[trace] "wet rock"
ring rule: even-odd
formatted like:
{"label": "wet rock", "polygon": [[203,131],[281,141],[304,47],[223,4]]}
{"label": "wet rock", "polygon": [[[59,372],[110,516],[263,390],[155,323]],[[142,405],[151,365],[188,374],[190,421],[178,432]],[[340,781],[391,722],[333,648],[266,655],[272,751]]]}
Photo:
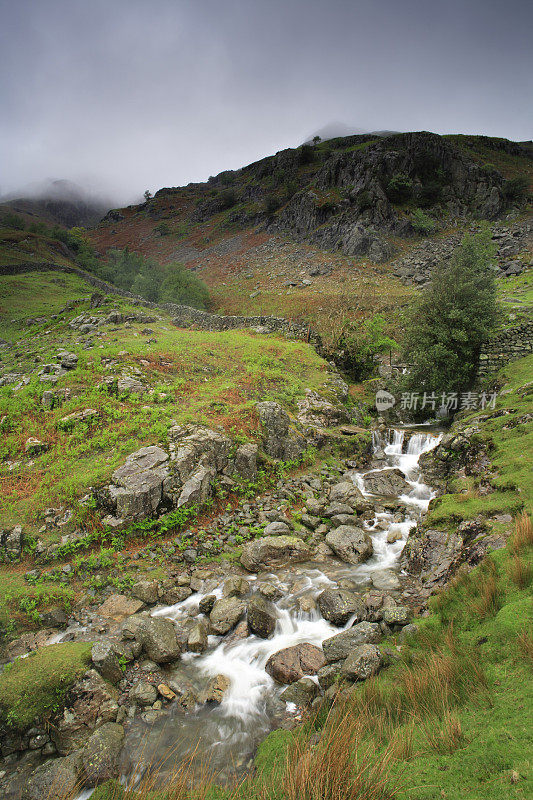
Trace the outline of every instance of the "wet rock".
{"label": "wet rock", "polygon": [[385,496],[396,496],[410,492],[411,488],[402,471],[396,468],[368,474],[364,478],[365,489],[370,493]]}
{"label": "wet rock", "polygon": [[200,600],[199,605],[199,611],[205,615],[209,615],[217,599],[216,595],[206,595]]}
{"label": "wet rock", "polygon": [[223,588],[223,597],[240,596],[242,597],[247,595],[250,591],[250,583],[244,578],[240,576],[232,576],[225,581]]}
{"label": "wet rock", "polygon": [[350,481],[343,481],[331,487],[329,498],[329,503],[345,503],[353,508],[355,502],[364,499],[360,490]]}
{"label": "wet rock", "polygon": [[140,580],[133,584],[131,591],[133,596],[147,604],[155,604],[158,600],[158,585],[157,581]]}
{"label": "wet rock", "polygon": [[250,573],[290,563],[300,562],[310,559],[312,554],[310,549],[300,538],[293,536],[276,536],[272,537],[263,537],[262,539],[249,542],[244,545],[241,556],[241,563]]}
{"label": "wet rock", "polygon": [[384,591],[391,591],[400,587],[400,581],[397,574],[391,570],[386,569],[384,570],[378,570],[371,573],[371,578],[373,586],[377,589]]}
{"label": "wet rock", "polygon": [[165,605],[174,605],[188,598],[192,593],[190,586],[173,586],[163,592],[160,599]]}
{"label": "wet rock", "polygon": [[363,562],[371,556],[373,551],[372,543],[369,535],[363,529],[352,526],[340,526],[326,535],[326,543],[342,561],[352,564],[357,564]]}
{"label": "wet rock", "polygon": [[346,624],[351,617],[355,615],[355,621],[360,621],[364,618],[366,611],[365,605],[358,596],[349,591],[340,589],[326,589],[318,596],[318,606],[323,617],[335,625],[341,626]]}
{"label": "wet rock", "polygon": [[47,761],[41,765],[31,774],[23,791],[23,800],[42,800],[48,798],[58,797],[63,793],[67,796],[77,788],[80,766],[78,760],[71,757],[66,757]]}
{"label": "wet rock", "polygon": [[328,663],[318,671],[317,676],[321,688],[325,691],[331,687],[337,682],[341,675],[342,661],[335,661],[337,662]]}
{"label": "wet rock", "polygon": [[129,699],[141,706],[151,706],[157,699],[158,693],[156,687],[152,684],[146,681],[141,680],[133,687],[129,694]]}
{"label": "wet rock", "polygon": [[208,638],[206,626],[203,622],[198,622],[192,629],[189,634],[187,641],[187,649],[192,652],[201,653],[207,649],[208,643]]}
{"label": "wet rock", "polygon": [[376,644],[383,638],[378,624],[364,621],[343,632],[325,640],[322,645],[325,657],[328,663],[338,662],[346,659],[356,646],[363,644]]}
{"label": "wet rock", "polygon": [[285,648],[273,654],[268,660],[265,667],[266,672],[280,684],[290,684],[307,675],[315,675],[325,663],[323,651],[315,645],[305,643]]}
{"label": "wet rock", "polygon": [[231,683],[230,679],[221,673],[211,680],[205,690],[200,693],[198,699],[201,704],[212,703],[220,704],[222,702],[224,695],[230,687]]}
{"label": "wet rock", "polygon": [[124,736],[124,730],[122,726],[116,723],[106,723],[92,734],[82,752],[81,757],[86,783],[90,786],[95,786],[117,776],[119,767],[119,756],[122,748]]}
{"label": "wet rock", "polygon": [[135,614],[143,608],[144,602],[122,595],[114,594],[109,596],[99,608],[98,612],[100,616],[118,621]]}
{"label": "wet rock", "polygon": [[263,597],[259,595],[254,595],[248,605],[247,614],[248,625],[251,631],[262,638],[267,639],[275,632],[277,614],[275,606]]}
{"label": "wet rock", "polygon": [[228,633],[237,623],[243,614],[246,607],[243,601],[235,597],[219,598],[214,604],[210,614],[210,623],[214,633],[221,635]]}
{"label": "wet rock", "polygon": [[165,699],[169,701],[176,699],[176,693],[167,685],[162,683],[157,686],[157,690],[159,694]]}
{"label": "wet rock", "polygon": [[319,694],[319,688],[315,682],[310,678],[304,677],[288,686],[281,694],[281,699],[287,703],[292,703],[301,708],[305,708],[311,705],[313,701]]}
{"label": "wet rock", "polygon": [[113,684],[117,683],[122,679],[123,675],[118,658],[110,641],[103,639],[94,643],[91,650],[91,658],[94,665],[103,678]]}
{"label": "wet rock", "polygon": [[139,641],[142,646],[143,650],[149,658],[158,664],[171,662],[178,658],[181,652],[181,648],[176,629],[171,620],[160,617],[144,617],[136,633],[135,638]]}
{"label": "wet rock", "polygon": [[106,722],[115,722],[118,713],[117,692],[96,670],[91,669],[71,688],[68,698],[68,703],[61,716],[50,730],[51,737],[60,755],[67,755],[83,746],[94,729]]}
{"label": "wet rock", "polygon": [[379,649],[373,644],[365,644],[355,647],[351,653],[344,662],[341,670],[343,675],[352,681],[365,680],[378,672],[382,666],[383,662]]}

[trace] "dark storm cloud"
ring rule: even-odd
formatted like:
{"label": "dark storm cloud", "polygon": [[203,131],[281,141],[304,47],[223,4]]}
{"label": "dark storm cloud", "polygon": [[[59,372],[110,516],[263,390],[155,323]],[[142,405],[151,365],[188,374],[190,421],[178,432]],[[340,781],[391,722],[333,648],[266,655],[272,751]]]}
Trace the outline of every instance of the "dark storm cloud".
{"label": "dark storm cloud", "polygon": [[122,200],[133,199],[145,189],[202,180],[226,168],[235,168],[284,147],[295,145],[334,120],[359,128],[482,133],[519,140],[532,138],[531,39],[533,16],[530,2],[494,0],[371,0],[111,0],[0,0],[0,192],[47,178],[62,178],[112,191]]}

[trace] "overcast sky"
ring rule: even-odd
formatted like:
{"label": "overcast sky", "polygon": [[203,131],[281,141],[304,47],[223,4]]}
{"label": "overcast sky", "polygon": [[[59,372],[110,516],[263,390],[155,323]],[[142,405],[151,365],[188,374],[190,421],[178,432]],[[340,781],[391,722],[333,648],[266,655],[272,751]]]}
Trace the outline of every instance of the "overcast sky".
{"label": "overcast sky", "polygon": [[224,169],[238,167],[283,148],[296,145],[332,121],[359,128],[477,133],[523,140],[533,137],[532,54],[533,4],[527,0],[239,0],[0,0],[0,193],[40,180],[63,178],[111,192],[117,201],[133,201],[145,190],[202,180]]}

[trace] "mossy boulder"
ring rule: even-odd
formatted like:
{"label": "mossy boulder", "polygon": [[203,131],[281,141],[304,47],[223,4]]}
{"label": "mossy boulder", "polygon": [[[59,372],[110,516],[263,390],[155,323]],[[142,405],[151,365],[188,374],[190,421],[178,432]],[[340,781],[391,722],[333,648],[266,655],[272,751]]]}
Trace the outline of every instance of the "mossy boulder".
{"label": "mossy boulder", "polygon": [[0,676],[0,721],[11,728],[22,730],[33,724],[36,719],[42,719],[59,709],[69,688],[79,679],[88,668],[91,662],[91,643],[65,643],[43,647],[27,656],[8,665]]}

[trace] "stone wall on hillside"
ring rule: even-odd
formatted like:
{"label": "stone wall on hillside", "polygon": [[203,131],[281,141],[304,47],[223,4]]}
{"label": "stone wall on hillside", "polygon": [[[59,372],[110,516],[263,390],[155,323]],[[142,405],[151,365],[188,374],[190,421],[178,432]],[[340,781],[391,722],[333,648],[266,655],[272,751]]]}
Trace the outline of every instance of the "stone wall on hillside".
{"label": "stone wall on hillside", "polygon": [[483,347],[480,357],[479,376],[483,377],[498,370],[511,361],[527,356],[533,352],[533,322],[527,322],[517,326],[501,331]]}
{"label": "stone wall on hillside", "polygon": [[211,331],[221,331],[245,328],[253,329],[263,333],[277,333],[308,342],[320,353],[321,347],[321,337],[309,326],[299,322],[272,316],[257,316],[253,317],[237,316],[227,316],[209,313],[187,306],[171,303],[153,303],[139,296],[108,283],[78,268],[43,262],[29,262],[13,265],[0,265],[0,275],[18,274],[36,271],[57,271],[77,275],[94,288],[106,294],[112,294],[130,299],[132,303],[163,310],[172,315],[174,324],[179,327],[195,328]]}

